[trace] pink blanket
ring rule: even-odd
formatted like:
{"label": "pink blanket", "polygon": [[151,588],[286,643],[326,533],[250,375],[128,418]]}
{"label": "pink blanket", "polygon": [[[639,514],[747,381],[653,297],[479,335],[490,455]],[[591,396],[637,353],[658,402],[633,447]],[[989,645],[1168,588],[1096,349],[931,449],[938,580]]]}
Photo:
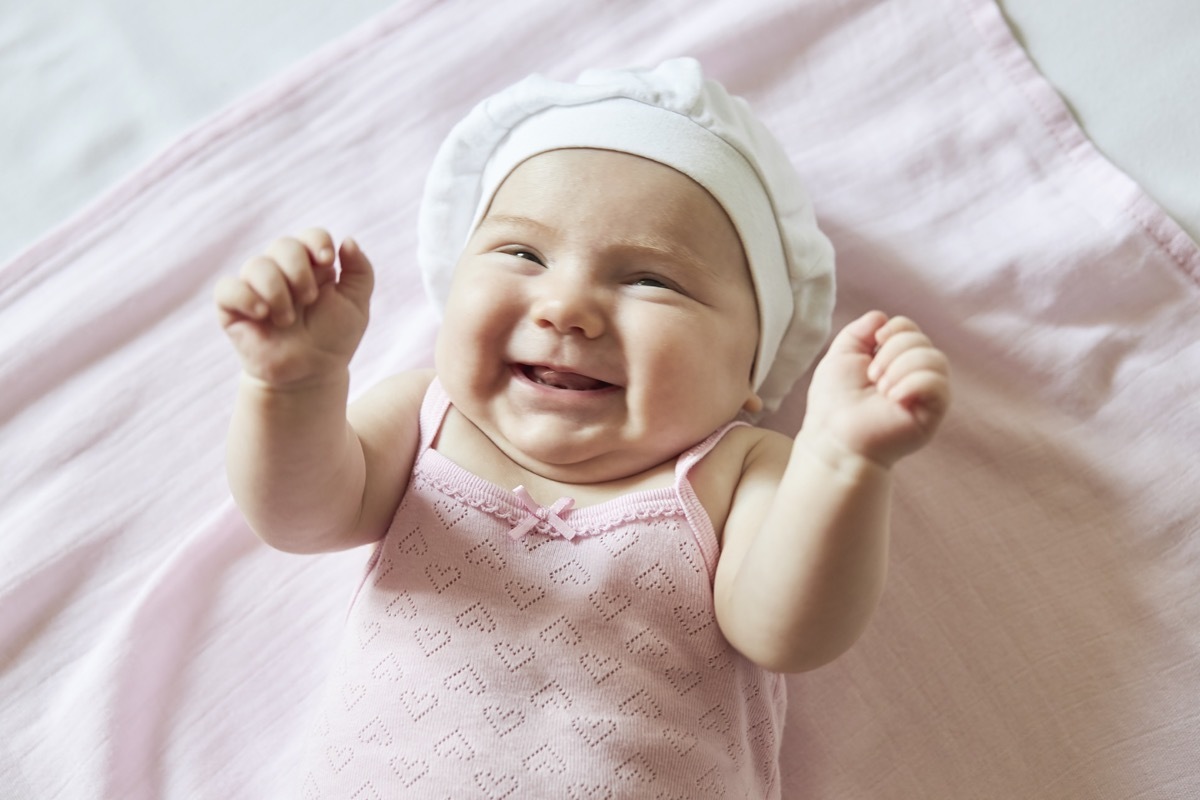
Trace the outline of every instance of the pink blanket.
{"label": "pink blanket", "polygon": [[[277,234],[315,223],[358,237],[381,270],[373,323],[354,366],[355,392],[396,370],[429,363],[434,324],[413,264],[415,208],[425,170],[442,135],[480,96],[534,70],[569,79],[581,69],[691,54],[758,109],[800,166],[839,254],[839,322],[873,306],[916,316],[954,360],[957,404],[938,442],[900,469],[891,577],[881,610],[861,644],[832,666],[793,678],[784,762],[785,798],[1179,798],[1200,796],[1200,545],[1200,466],[1200,251],[1136,186],[1097,153],[1017,46],[991,0],[640,2],[524,0],[466,5],[407,1],[193,132],[102,200],[0,271],[0,796],[15,798],[266,798],[279,796],[366,552],[319,557],[282,556],[255,541],[226,495],[221,451],[238,368],[209,308],[212,281]],[[800,391],[773,424],[796,428]]]}

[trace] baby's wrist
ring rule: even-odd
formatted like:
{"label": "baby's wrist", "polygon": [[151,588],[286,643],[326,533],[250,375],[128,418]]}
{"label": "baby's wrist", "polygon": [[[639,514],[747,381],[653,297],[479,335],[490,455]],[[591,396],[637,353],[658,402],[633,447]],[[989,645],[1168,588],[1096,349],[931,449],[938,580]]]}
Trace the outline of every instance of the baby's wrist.
{"label": "baby's wrist", "polygon": [[245,390],[263,396],[301,399],[315,395],[325,395],[332,391],[345,395],[349,385],[349,371],[347,366],[339,369],[325,371],[285,381],[273,380],[256,375],[249,371],[243,370],[240,377],[241,387]]}
{"label": "baby's wrist", "polygon": [[852,480],[871,475],[890,474],[892,464],[865,454],[847,444],[831,432],[818,427],[803,426],[796,437],[794,447],[824,465],[834,473]]}

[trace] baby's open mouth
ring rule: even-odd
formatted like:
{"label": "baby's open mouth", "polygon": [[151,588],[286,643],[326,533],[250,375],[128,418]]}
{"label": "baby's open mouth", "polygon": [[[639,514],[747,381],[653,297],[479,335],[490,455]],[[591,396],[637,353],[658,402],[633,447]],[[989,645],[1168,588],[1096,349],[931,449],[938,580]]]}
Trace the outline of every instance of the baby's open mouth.
{"label": "baby's open mouth", "polygon": [[596,391],[609,388],[612,384],[584,375],[567,371],[559,371],[546,366],[522,364],[518,367],[528,379],[535,383],[559,389],[574,391]]}

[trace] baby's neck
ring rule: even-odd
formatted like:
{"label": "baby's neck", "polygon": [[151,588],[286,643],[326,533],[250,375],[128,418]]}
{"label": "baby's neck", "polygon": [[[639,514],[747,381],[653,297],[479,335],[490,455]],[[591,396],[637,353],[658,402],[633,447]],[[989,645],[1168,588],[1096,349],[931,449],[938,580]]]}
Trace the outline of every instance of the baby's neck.
{"label": "baby's neck", "polygon": [[630,475],[599,481],[571,480],[569,468],[556,473],[513,457],[506,453],[452,406],[432,446],[435,450],[464,469],[502,489],[510,490],[522,485],[537,503],[548,506],[561,498],[571,497],[576,508],[596,505],[630,493],[669,487],[674,483],[675,458]]}

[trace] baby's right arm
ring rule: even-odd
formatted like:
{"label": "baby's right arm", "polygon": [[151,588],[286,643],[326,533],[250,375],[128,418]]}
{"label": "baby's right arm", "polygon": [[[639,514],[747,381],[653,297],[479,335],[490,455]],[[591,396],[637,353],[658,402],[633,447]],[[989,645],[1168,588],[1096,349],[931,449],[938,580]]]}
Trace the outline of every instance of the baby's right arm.
{"label": "baby's right arm", "polygon": [[340,249],[340,275],[335,268],[334,244],[327,231],[315,229],[273,242],[263,254],[245,263],[239,276],[221,279],[215,293],[221,323],[241,359],[243,370],[228,441],[227,460],[230,485],[240,509],[259,536],[274,547],[292,552],[316,552],[351,547],[381,538],[406,484],[416,445],[418,408],[431,375],[402,375],[380,384],[347,410],[349,362],[366,328],[374,275],[371,264],[353,240],[344,240]]}

